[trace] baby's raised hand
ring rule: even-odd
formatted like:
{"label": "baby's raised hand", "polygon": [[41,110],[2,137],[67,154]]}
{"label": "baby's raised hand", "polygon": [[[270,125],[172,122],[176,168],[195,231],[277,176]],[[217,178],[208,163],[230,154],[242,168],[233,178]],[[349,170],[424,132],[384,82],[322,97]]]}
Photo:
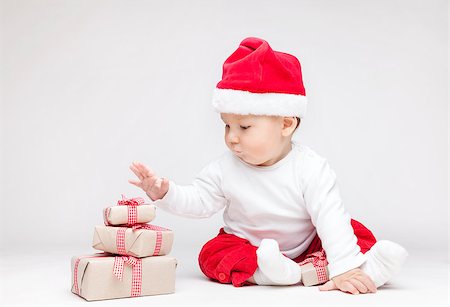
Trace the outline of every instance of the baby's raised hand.
{"label": "baby's raised hand", "polygon": [[133,162],[130,168],[133,172],[140,180],[127,180],[132,184],[140,188],[145,191],[148,196],[154,201],[163,198],[167,192],[169,188],[169,181],[165,178],[161,178],[156,175],[152,170],[145,165],[141,163],[137,162]]}
{"label": "baby's raised hand", "polygon": [[373,281],[365,272],[358,268],[356,268],[335,277],[323,285],[319,287],[319,290],[323,291],[338,290],[349,293],[353,294],[368,293],[375,293],[377,289]]}

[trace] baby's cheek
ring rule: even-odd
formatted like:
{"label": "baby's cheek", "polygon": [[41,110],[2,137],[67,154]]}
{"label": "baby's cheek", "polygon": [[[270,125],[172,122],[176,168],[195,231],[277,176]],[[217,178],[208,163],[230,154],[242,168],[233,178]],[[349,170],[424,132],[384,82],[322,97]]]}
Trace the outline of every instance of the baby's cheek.
{"label": "baby's cheek", "polygon": [[[261,144],[257,144],[259,145],[255,146],[253,151],[252,152],[254,158],[258,160],[265,160],[269,154],[270,150],[269,146],[266,146],[268,145],[263,143]],[[256,162],[260,162],[262,161],[258,161]]]}

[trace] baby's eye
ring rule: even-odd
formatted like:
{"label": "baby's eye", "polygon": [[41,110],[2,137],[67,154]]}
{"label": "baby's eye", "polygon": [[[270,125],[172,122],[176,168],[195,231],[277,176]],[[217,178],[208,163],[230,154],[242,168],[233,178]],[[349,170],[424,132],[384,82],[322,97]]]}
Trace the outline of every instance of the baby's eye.
{"label": "baby's eye", "polygon": [[241,129],[245,130],[251,127],[252,126],[240,126]]}

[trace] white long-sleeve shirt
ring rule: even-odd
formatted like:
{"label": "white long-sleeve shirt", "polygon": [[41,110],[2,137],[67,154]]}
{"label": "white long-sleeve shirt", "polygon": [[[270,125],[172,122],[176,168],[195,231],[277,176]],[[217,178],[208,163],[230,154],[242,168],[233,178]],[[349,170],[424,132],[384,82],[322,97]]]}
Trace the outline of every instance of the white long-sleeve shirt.
{"label": "white long-sleeve shirt", "polygon": [[300,255],[306,250],[317,233],[322,241],[322,245],[327,255],[329,273],[331,278],[361,265],[367,259],[360,251],[350,220],[350,216],[343,205],[336,181],[336,176],[327,161],[307,146],[293,144],[292,149],[283,159],[270,166],[257,167],[244,162],[229,151],[207,165],[190,185],[177,185],[173,181],[169,181],[169,190],[163,199],[153,202],[160,208],[179,215],[191,217],[206,218],[223,209],[224,231],[249,240],[252,245],[258,246],[263,238],[275,239],[279,244],[281,252],[292,259]]}

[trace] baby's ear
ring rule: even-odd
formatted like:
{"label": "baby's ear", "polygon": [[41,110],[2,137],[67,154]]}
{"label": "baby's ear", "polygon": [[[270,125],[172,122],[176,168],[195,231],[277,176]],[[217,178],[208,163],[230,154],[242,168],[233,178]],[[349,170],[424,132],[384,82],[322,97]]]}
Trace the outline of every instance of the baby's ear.
{"label": "baby's ear", "polygon": [[295,130],[297,127],[297,120],[299,120],[295,117],[283,117],[283,132],[282,130],[283,136],[288,136],[292,134]]}
{"label": "baby's ear", "polygon": [[297,118],[295,117],[283,117],[283,120],[284,126],[282,127],[287,128],[293,126],[295,129],[297,126]]}

